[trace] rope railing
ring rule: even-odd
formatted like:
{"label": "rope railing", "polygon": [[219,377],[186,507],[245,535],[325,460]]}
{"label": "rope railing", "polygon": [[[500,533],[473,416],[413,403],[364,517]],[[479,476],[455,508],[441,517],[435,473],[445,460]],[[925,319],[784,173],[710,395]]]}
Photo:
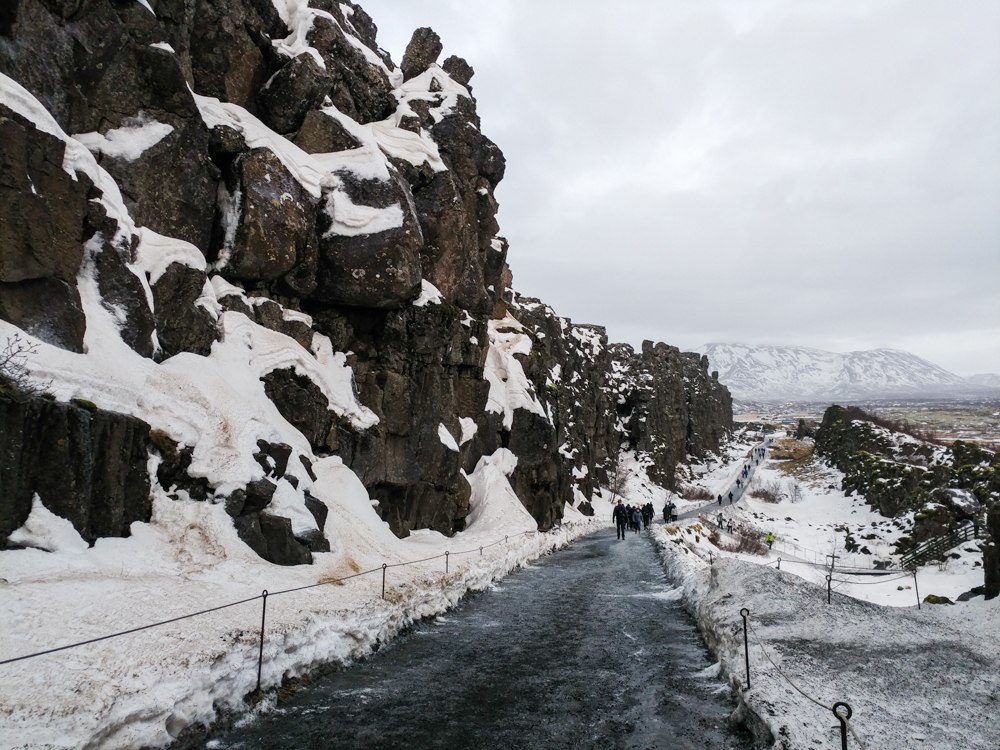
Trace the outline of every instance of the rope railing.
{"label": "rope railing", "polygon": [[[446,551],[440,554],[421,559],[389,564],[385,563],[379,567],[334,579],[325,580],[312,584],[275,591],[264,591],[258,595],[206,609],[181,615],[170,619],[144,625],[117,632],[0,661],[0,665],[5,665],[68,650],[170,624],[260,600],[264,603],[264,613],[266,613],[266,600],[271,597],[302,591],[323,586],[335,584],[381,571],[383,575],[383,583],[382,598],[385,599],[385,569],[401,567],[423,563],[442,558],[448,559],[449,555],[462,555],[491,548],[500,544],[509,543],[511,535],[506,535],[503,540],[471,549],[457,552]],[[517,537],[538,534],[536,529],[512,535]],[[262,645],[258,666],[258,691],[260,687],[260,663],[262,659]],[[264,623],[262,614],[261,637],[261,645],[264,637]],[[446,575],[448,570],[446,561]]]}
{"label": "rope railing", "polygon": [[[763,654],[767,660],[783,679],[798,693],[816,705],[833,713],[841,725],[841,736],[842,750],[847,750],[847,738],[846,733],[848,729],[862,750],[867,750],[867,747],[849,720],[853,713],[850,705],[843,701],[839,701],[830,706],[810,695],[793,682],[769,655],[763,643],[750,622],[750,611],[744,607],[741,611],[744,623],[744,636],[749,631],[754,637]],[[744,640],[746,652],[747,683],[749,688],[749,646],[745,636]],[[841,707],[847,710],[842,712]]]}

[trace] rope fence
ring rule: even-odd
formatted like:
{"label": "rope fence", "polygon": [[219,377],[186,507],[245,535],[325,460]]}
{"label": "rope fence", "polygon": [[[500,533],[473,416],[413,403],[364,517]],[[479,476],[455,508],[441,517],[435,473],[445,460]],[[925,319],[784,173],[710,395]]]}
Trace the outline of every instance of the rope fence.
{"label": "rope fence", "polygon": [[[260,600],[262,604],[262,613],[258,669],[257,690],[260,691],[260,671],[262,663],[266,608],[266,602],[268,598],[302,591],[323,586],[338,584],[348,580],[379,572],[383,573],[382,588],[382,599],[385,600],[385,573],[386,569],[408,566],[445,558],[445,574],[448,575],[448,561],[450,555],[463,555],[478,552],[482,555],[484,550],[503,544],[509,543],[511,535],[507,535],[502,539],[490,544],[456,552],[449,551],[422,559],[389,564],[385,563],[378,567],[338,578],[276,591],[263,591],[258,595],[206,609],[181,615],[170,619],[144,625],[113,633],[0,661],[0,665],[5,665],[81,647],[103,641],[170,624]],[[537,530],[531,530],[512,535],[515,537],[539,534]]]}
{"label": "rope fence", "polygon": [[[839,701],[830,706],[810,695],[793,682],[769,655],[762,641],[754,629],[750,620],[750,611],[744,607],[740,612],[744,622],[744,635],[747,676],[747,687],[749,688],[750,669],[749,662],[749,647],[746,635],[748,631],[753,634],[754,638],[766,659],[784,680],[798,693],[816,705],[833,713],[841,725],[841,738],[842,750],[847,750],[847,733],[848,729],[862,750],[867,750],[867,747],[849,720],[853,714],[851,706],[845,702]],[[843,707],[846,711],[839,710]]]}

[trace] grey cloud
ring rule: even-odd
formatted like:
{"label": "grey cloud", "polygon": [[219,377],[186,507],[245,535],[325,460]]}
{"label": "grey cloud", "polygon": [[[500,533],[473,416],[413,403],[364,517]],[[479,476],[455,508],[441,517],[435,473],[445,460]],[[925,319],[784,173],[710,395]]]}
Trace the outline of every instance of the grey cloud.
{"label": "grey cloud", "polygon": [[994,2],[716,2],[464,2],[380,0],[363,4],[380,26],[380,42],[398,60],[413,28],[429,24],[442,35],[446,54],[464,55],[477,71],[473,81],[485,132],[501,146],[508,159],[507,176],[499,189],[501,229],[508,238],[516,287],[578,320],[606,324],[612,337],[633,342],[654,337],[689,348],[712,340],[797,344],[837,349],[896,345],[963,374],[1000,369],[1000,5]]}

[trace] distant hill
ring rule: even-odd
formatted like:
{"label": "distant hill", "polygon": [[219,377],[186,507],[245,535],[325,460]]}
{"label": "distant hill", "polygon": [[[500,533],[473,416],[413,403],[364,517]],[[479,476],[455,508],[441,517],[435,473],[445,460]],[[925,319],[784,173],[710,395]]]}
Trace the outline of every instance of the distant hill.
{"label": "distant hill", "polygon": [[994,373],[984,373],[982,374],[978,374],[968,377],[967,380],[972,383],[983,386],[1000,389],[1000,374]]}
{"label": "distant hill", "polygon": [[896,397],[966,397],[1000,395],[1000,376],[989,374],[964,378],[908,352],[890,349],[837,353],[797,346],[752,346],[741,344],[713,343],[695,350],[708,356],[711,370],[719,371],[719,380],[728,387],[735,399],[747,401],[825,401]]}

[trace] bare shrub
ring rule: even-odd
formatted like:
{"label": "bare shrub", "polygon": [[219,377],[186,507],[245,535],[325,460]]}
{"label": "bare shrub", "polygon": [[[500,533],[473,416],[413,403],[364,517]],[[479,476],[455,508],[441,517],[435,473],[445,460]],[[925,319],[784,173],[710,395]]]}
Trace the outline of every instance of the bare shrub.
{"label": "bare shrub", "polygon": [[765,533],[756,529],[745,527],[740,527],[735,534],[736,538],[736,542],[723,543],[719,548],[726,551],[742,553],[765,557],[768,553],[768,548],[765,542]]}
{"label": "bare shrub", "polygon": [[714,528],[710,528],[710,529],[707,533],[707,537],[710,543],[717,547],[720,547],[720,542],[721,538],[718,530]]}
{"label": "bare shrub", "polygon": [[0,398],[17,399],[38,392],[38,388],[32,383],[27,366],[27,358],[37,353],[38,345],[30,343],[22,339],[20,334],[16,333],[7,339],[5,344],[0,351]]}
{"label": "bare shrub", "polygon": [[711,500],[715,499],[711,492],[704,488],[691,485],[682,485],[679,490],[678,494],[683,498],[689,500]]}
{"label": "bare shrub", "polygon": [[609,455],[607,460],[608,488],[612,492],[611,503],[613,505],[618,497],[623,494],[628,476],[628,470],[626,458],[626,452],[619,447],[614,455]]}
{"label": "bare shrub", "polygon": [[748,494],[753,497],[769,503],[779,503],[783,494],[780,482],[776,480],[762,480],[755,476],[748,487]]}
{"label": "bare shrub", "polygon": [[800,502],[803,498],[801,487],[798,481],[794,480],[791,481],[789,497],[792,503]]}
{"label": "bare shrub", "polygon": [[867,422],[890,430],[908,435],[918,440],[942,446],[948,445],[946,442],[936,438],[933,431],[923,430],[912,425],[907,421],[898,421],[880,415],[876,412],[868,412],[856,406],[847,406],[844,411],[844,416],[850,421],[858,420]]}

